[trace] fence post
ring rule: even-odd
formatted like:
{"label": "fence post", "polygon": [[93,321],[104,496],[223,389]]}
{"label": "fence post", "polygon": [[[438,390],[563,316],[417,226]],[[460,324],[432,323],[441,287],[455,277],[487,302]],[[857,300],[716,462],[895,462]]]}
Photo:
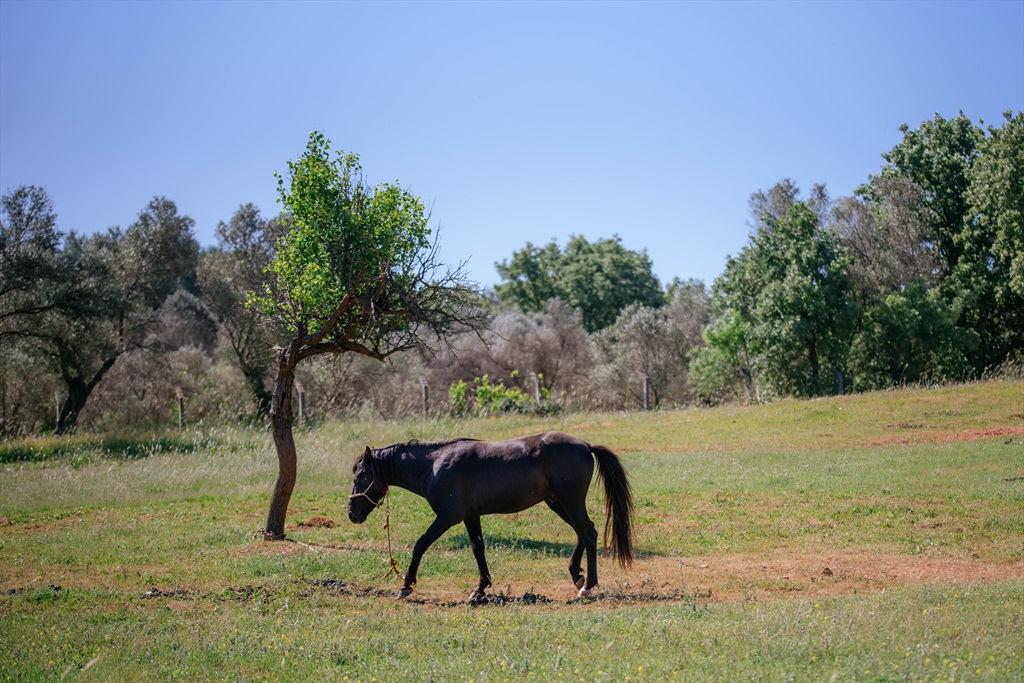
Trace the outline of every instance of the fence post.
{"label": "fence post", "polygon": [[296,381],[295,386],[298,396],[298,408],[299,424],[305,424],[306,420],[305,391],[303,384],[300,382]]}
{"label": "fence post", "polygon": [[178,427],[179,431],[184,429],[184,406],[185,396],[181,387],[179,386],[175,388],[178,416]]}
{"label": "fence post", "polygon": [[531,371],[530,376],[533,382],[534,386],[535,402],[540,403],[542,399],[542,395],[540,379],[537,373]]}
{"label": "fence post", "polygon": [[429,395],[429,391],[427,379],[422,376],[418,378],[422,389],[422,414],[424,419],[427,419],[428,413]]}
{"label": "fence post", "polygon": [[645,372],[642,373],[643,385],[643,407],[644,411],[650,410],[650,376]]}

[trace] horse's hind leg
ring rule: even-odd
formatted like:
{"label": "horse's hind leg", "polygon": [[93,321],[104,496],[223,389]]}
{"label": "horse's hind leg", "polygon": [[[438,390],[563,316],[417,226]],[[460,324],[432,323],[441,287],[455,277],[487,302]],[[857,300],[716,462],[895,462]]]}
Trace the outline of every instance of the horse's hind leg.
{"label": "horse's hind leg", "polygon": [[492,585],[490,576],[485,557],[483,536],[479,517],[471,517],[464,521],[474,555],[478,565],[480,580],[478,586],[469,596],[470,602],[484,601],[486,595],[485,590]]}
{"label": "horse's hind leg", "polygon": [[592,589],[598,585],[597,570],[597,542],[598,534],[594,525],[587,514],[585,507],[584,505],[576,515],[571,515],[575,522],[574,526],[582,536],[585,547],[587,559],[587,574],[584,586],[579,589],[579,597],[589,597]]}
{"label": "horse's hind leg", "polygon": [[587,558],[587,566],[586,579],[579,591],[579,597],[589,597],[593,588],[597,586],[597,531],[587,512],[584,492],[582,496],[564,497],[559,499],[571,525],[584,545]]}
{"label": "horse's hind leg", "polygon": [[549,499],[544,501],[549,507],[553,511],[576,532],[577,538],[577,542],[571,556],[568,569],[572,580],[577,589],[584,588],[584,581],[581,563],[585,546],[583,537],[576,528],[568,514],[560,502],[556,499]]}

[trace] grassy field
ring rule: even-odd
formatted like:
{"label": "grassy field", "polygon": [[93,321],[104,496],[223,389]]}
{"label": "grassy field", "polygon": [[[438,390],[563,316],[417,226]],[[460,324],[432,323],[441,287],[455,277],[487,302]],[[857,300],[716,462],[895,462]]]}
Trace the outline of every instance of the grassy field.
{"label": "grassy field", "polygon": [[[656,681],[1021,681],[1024,676],[1024,383],[989,383],[707,410],[420,422],[323,424],[298,431],[299,479],[289,512],[288,541],[268,543],[254,537],[264,518],[277,462],[266,432],[223,426],[169,434],[43,439],[0,444],[0,680],[207,680]],[[381,512],[356,527],[345,518],[352,460],[367,445],[467,436],[495,439],[560,429],[616,450],[630,472],[636,497],[638,561],[630,572],[599,559],[601,589],[596,600],[577,602],[565,568],[574,534],[546,508],[483,521],[495,588],[488,605],[467,605],[476,570],[465,532],[454,528],[426,554],[413,599],[397,602]],[[395,557],[404,571],[413,543],[433,518],[424,501],[397,489],[390,498]],[[601,492],[591,488],[591,515],[603,523]]]}

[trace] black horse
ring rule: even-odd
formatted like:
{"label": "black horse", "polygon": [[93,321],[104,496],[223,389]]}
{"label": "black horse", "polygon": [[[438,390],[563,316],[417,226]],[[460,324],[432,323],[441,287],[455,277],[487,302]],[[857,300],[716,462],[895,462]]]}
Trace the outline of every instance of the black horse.
{"label": "black horse", "polygon": [[[461,439],[440,443],[408,442],[373,451],[368,447],[353,465],[354,481],[348,507],[349,520],[360,525],[373,509],[380,505],[391,484],[425,497],[437,517],[416,543],[399,598],[410,596],[423,553],[452,526],[464,522],[480,574],[479,586],[470,594],[470,601],[482,600],[492,581],[486,563],[480,519],[482,515],[515,513],[544,502],[577,533],[577,542],[569,563],[570,576],[581,597],[588,597],[597,583],[596,558],[597,532],[587,512],[585,501],[597,459],[599,477],[605,481],[606,545],[610,529],[613,553],[623,567],[631,565],[633,558],[631,532],[633,505],[628,477],[618,457],[611,450],[556,431],[500,442]],[[584,582],[581,564],[583,552],[587,553],[587,574]]]}

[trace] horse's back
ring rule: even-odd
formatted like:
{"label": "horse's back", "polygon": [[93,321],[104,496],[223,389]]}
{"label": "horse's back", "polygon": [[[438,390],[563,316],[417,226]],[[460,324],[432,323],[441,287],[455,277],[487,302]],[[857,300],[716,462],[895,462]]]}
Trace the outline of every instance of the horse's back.
{"label": "horse's back", "polygon": [[551,498],[571,484],[571,490],[585,493],[591,480],[594,464],[588,445],[578,438],[559,432],[549,432],[503,441],[460,441],[447,445],[435,453],[433,472],[434,478],[427,496],[432,505],[446,505],[446,500],[459,499],[469,513],[483,514],[515,512]]}
{"label": "horse's back", "polygon": [[483,451],[499,458],[519,458],[530,461],[535,466],[550,472],[552,464],[558,469],[566,466],[585,469],[594,465],[589,445],[577,437],[558,431],[552,431],[498,442],[477,442],[485,445]]}
{"label": "horse's back", "polygon": [[554,431],[501,441],[485,441],[461,440],[450,443],[437,453],[436,461],[440,463],[456,462],[469,463],[475,461],[485,462],[493,466],[499,461],[514,462],[541,458],[548,454],[562,454],[574,452],[589,459],[591,457],[588,444],[576,437],[561,432]]}

